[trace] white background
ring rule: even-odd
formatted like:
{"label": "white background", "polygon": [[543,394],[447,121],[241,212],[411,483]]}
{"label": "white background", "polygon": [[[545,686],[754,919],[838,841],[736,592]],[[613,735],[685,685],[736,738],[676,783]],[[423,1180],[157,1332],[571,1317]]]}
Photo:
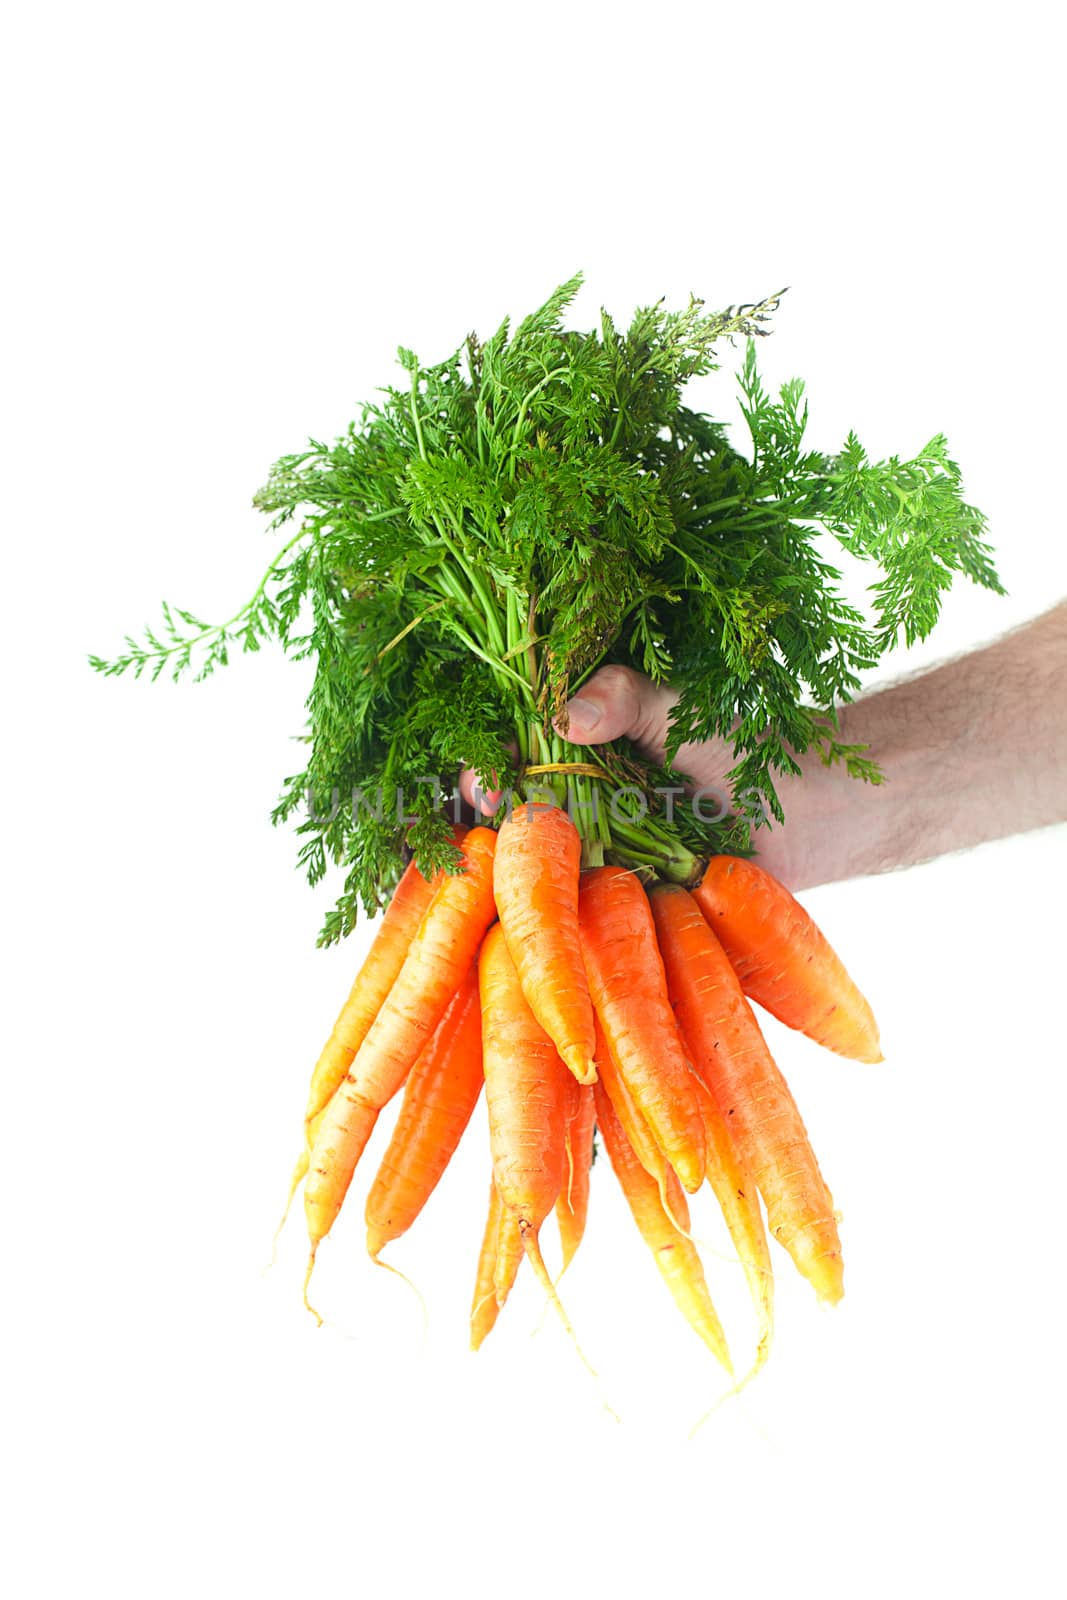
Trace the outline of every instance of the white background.
{"label": "white background", "polygon": [[[988,639],[1067,592],[1063,522],[1059,84],[1046,7],[892,6],[432,7],[190,5],[41,6],[9,33],[2,93],[9,235],[4,299],[5,783],[4,1442],[17,1482],[3,1558],[14,1595],[423,1595],[453,1583],[465,1592],[816,1595],[1054,1593],[1062,1396],[1063,828],[806,897],[879,1010],[888,1062],[864,1068],[771,1030],[845,1219],[847,1300],[825,1313],[780,1257],[778,1346],[763,1377],[686,1439],[724,1385],[663,1291],[603,1167],[596,1169],[589,1237],[563,1289],[600,1381],[594,1385],[526,1282],[478,1358],[466,1353],[466,1321],[488,1172],[482,1115],[418,1228],[392,1255],[429,1302],[428,1332],[411,1291],[363,1257],[360,1186],[320,1261],[321,1332],[299,1307],[300,1219],[269,1276],[262,1271],[299,1131],[306,1075],[357,962],[364,935],[328,955],[313,949],[327,894],[307,891],[267,814],[300,732],[308,672],[266,653],[198,687],[96,680],[85,664],[171,600],[215,617],[237,609],[271,556],[249,498],[277,454],[340,431],[406,343],[433,359],[585,269],[584,319],[693,290],[723,305],[792,286],[761,355],[770,378],[807,377],[816,442],[832,449],[853,425],[873,451],[910,450],[943,427],[991,524],[1009,599],[958,590],[920,663]],[[736,1267],[709,1254],[709,1276],[741,1351],[750,1332]],[[704,392],[720,412],[733,403],[726,374]],[[713,1252],[723,1247],[706,1208],[697,1221]]]}

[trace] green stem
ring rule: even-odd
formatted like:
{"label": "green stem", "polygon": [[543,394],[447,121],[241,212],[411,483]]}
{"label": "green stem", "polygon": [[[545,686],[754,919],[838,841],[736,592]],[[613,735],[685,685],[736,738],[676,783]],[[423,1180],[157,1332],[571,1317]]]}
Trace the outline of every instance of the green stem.
{"label": "green stem", "polygon": [[[550,789],[560,807],[569,811],[582,842],[582,864],[585,868],[602,865],[606,856],[616,857],[626,865],[647,869],[690,888],[698,884],[706,863],[686,847],[669,826],[656,817],[618,817],[612,807],[612,789],[610,783],[577,772],[535,774],[522,788],[523,798]],[[567,744],[557,733],[547,733],[539,719],[517,722],[517,738],[522,766],[598,764],[598,752]]]}
{"label": "green stem", "polygon": [[[461,570],[481,604],[489,635],[490,648],[497,649],[502,656],[507,653],[497,605],[486,584],[481,573],[467,562],[461,550],[438,523],[442,537],[453,560]],[[457,540],[462,538],[462,528],[450,512],[449,517]]]}
{"label": "green stem", "polygon": [[307,536],[308,528],[302,527],[281,549],[263,575],[250,601],[228,620],[210,631],[224,633],[244,615],[254,607],[263,594],[267,584],[278,568],[285,555],[298,543]]}
{"label": "green stem", "polygon": [[521,431],[530,402],[552,379],[564,373],[569,369],[566,365],[560,365],[545,374],[543,378],[524,396],[519,408],[512,436],[510,472],[513,479],[515,470],[514,454],[518,447]]}
{"label": "green stem", "polygon": [[700,506],[686,512],[684,520],[688,523],[709,515],[715,512],[745,503],[748,497],[740,494],[735,494]]}
{"label": "green stem", "polygon": [[[432,520],[441,541],[481,603],[491,647],[499,657],[505,654],[498,611],[480,573],[470,567],[448,533],[440,516],[433,511]],[[421,459],[426,462],[429,458],[417,402],[417,372],[413,370],[411,378],[411,391],[410,408]],[[461,531],[457,528],[457,536],[461,537]]]}
{"label": "green stem", "polygon": [[614,852],[639,865],[651,866],[664,877],[687,886],[695,886],[701,879],[704,863],[679,841],[674,839],[649,818],[638,824],[618,821],[613,815],[610,821]]}
{"label": "green stem", "polygon": [[231,628],[252,612],[263,595],[267,584],[278,569],[284,557],[295,545],[308,536],[308,527],[303,527],[282,547],[264,573],[251,598],[234,614],[224,622],[206,626],[190,638],[179,639],[169,646],[164,646],[142,653],[145,660],[162,661],[179,652],[197,649],[213,638],[225,638]]}

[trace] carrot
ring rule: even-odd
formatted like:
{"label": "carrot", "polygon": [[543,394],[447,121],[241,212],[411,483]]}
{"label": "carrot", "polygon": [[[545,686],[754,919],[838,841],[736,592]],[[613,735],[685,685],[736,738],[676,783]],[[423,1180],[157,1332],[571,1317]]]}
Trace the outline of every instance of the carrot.
{"label": "carrot", "polygon": [[773,1271],[755,1177],[742,1160],[717,1101],[709,1090],[701,1098],[707,1141],[707,1174],[743,1269],[759,1327],[758,1345],[754,1371],[761,1367],[769,1356],[773,1330]]}
{"label": "carrot", "polygon": [[[538,1239],[540,1227],[552,1210],[561,1188],[568,1072],[553,1043],[537,1021],[527,1003],[500,924],[488,930],[478,960],[482,1011],[484,1072],[494,1181],[503,1205],[516,1218],[523,1247],[537,1278],[570,1332],[570,1325],[542,1259]],[[495,1281],[499,1305],[503,1286],[499,1259]]]}
{"label": "carrot", "polygon": [[355,1057],[344,1080],[327,1107],[312,1150],[305,1192],[305,1206],[311,1248],[305,1290],[319,1243],[333,1225],[380,1110],[404,1083],[406,1076],[436,1028],[467,973],[486,928],[496,915],[492,895],[492,864],[496,835],[491,829],[474,828],[463,839],[464,871],[442,877],[419,924],[396,980]]}
{"label": "carrot", "polygon": [[[435,887],[425,880],[413,860],[404,871],[385,912],[374,939],[312,1072],[305,1113],[305,1146],[294,1166],[286,1206],[278,1232],[283,1228],[296,1192],[306,1174],[311,1150],[321,1115],[334,1095],[399,972],[414,933],[431,898]],[[458,825],[453,836],[458,845],[468,830]]]}
{"label": "carrot", "polygon": [[823,1300],[836,1303],[843,1293],[841,1252],[832,1198],[820,1171],[797,1107],[768,1049],[730,961],[704,919],[694,898],[677,886],[655,889],[656,924],[672,997],[692,1062],[719,1105],[743,1165],[753,1174],[766,1205],[770,1229]]}
{"label": "carrot", "polygon": [[592,1000],[621,1078],[646,1122],[653,1138],[690,1193],[701,1187],[705,1171],[705,1135],[698,1094],[672,1012],[648,900],[640,881],[631,873],[615,867],[601,867],[583,873],[579,909],[582,946]]}
{"label": "carrot", "polygon": [[366,1202],[367,1250],[375,1259],[383,1247],[409,1229],[436,1187],[462,1137],[482,1088],[481,1017],[476,967],[474,963],[428,1044],[424,1048],[409,1075],[399,1116]]}
{"label": "carrot", "polygon": [[[769,1355],[773,1326],[773,1273],[755,1177],[741,1157],[716,1098],[702,1081],[701,1105],[704,1117],[707,1147],[707,1175],[743,1268],[760,1327],[757,1369]],[[672,919],[685,908],[686,895],[673,885],[656,884],[649,897],[660,945],[669,944]],[[668,988],[673,1004],[678,998],[672,979],[672,966],[667,966]],[[683,1025],[682,1032],[691,1060],[696,1056]]]}
{"label": "carrot", "polygon": [[[642,1237],[654,1255],[656,1264],[676,1303],[690,1325],[731,1375],[732,1367],[723,1329],[710,1297],[700,1257],[692,1240],[679,1230],[661,1201],[655,1180],[645,1171],[630,1145],[602,1081],[594,1086],[596,1118],[609,1159]],[[667,1178],[672,1215],[682,1218],[684,1227],[688,1228],[688,1211],[684,1193],[672,1171]]]}
{"label": "carrot", "polygon": [[479,1260],[470,1321],[471,1350],[477,1350],[491,1331],[512,1287],[524,1253],[517,1216],[503,1205],[495,1184],[491,1179],[488,1215]]}
{"label": "carrot", "polygon": [[667,1173],[672,1170],[668,1161],[654,1139],[623,1078],[605,1037],[598,1018],[596,1060],[598,1075],[628,1142],[645,1171],[655,1180],[661,1200],[667,1201]]}
{"label": "carrot", "polygon": [[[336,1092],[399,973],[413,937],[441,877],[428,884],[413,860],[406,868],[384,914],[377,933],[313,1071],[304,1121],[308,1122],[321,1112]],[[460,845],[467,829],[457,827],[454,841]]]}
{"label": "carrot", "polygon": [[502,1202],[498,1227],[493,1287],[497,1310],[502,1310],[512,1288],[525,1253],[524,1238],[517,1214],[509,1210]]}
{"label": "carrot", "polygon": [[590,1083],[595,1074],[593,1012],[581,954],[578,919],[581,838],[567,814],[554,806],[529,803],[516,808],[500,826],[494,868],[494,891],[499,918],[530,1009],[579,1083]]}
{"label": "carrot", "polygon": [[876,1021],[870,1007],[815,922],[786,888],[751,860],[720,855],[712,858],[694,897],[738,973],[744,992],[777,1018],[839,1054],[866,1062],[883,1061]]}
{"label": "carrot", "polygon": [[555,1213],[559,1228],[562,1251],[561,1275],[567,1269],[583,1238],[587,1219],[595,1121],[595,1112],[592,1087],[575,1084],[565,1131],[565,1157],[562,1168],[560,1192],[555,1204]]}

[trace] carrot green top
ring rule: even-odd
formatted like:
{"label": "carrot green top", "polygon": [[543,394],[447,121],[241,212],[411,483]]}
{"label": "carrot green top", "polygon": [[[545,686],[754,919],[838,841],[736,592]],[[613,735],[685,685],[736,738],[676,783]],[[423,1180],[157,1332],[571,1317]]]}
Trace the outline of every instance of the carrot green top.
{"label": "carrot green top", "polygon": [[[587,867],[608,859],[696,882],[696,857],[746,848],[750,823],[778,810],[774,779],[809,747],[868,780],[879,775],[862,751],[839,740],[833,713],[888,648],[927,635],[955,573],[998,590],[980,513],[963,498],[960,472],[939,433],[911,455],[872,461],[852,432],[836,452],[810,445],[803,385],[795,379],[768,393],[757,369],[755,347],[781,297],[710,313],[699,299],[674,311],[657,302],[619,326],[605,310],[591,332],[570,326],[575,276],[530,315],[429,365],[401,347],[401,375],[332,443],[314,441],[276,463],[257,499],[280,543],[247,604],[219,625],[175,607],[111,659],[91,658],[100,671],[201,676],[274,638],[311,676],[305,766],[285,779],[274,820],[296,819],[300,861],[314,884],[336,863],[345,877],[320,941],[335,941],[396,882],[407,841],[425,873],[458,865],[448,810],[435,804],[435,779],[449,786],[461,762],[525,794],[533,781],[573,805]],[[669,748],[717,735],[733,743],[732,814],[717,824],[671,816],[658,789],[677,774],[656,774],[627,750],[564,745],[552,723],[567,699],[603,661],[623,662],[680,688]],[[746,339],[738,377],[747,446],[683,398],[686,384],[714,370],[718,345]],[[844,599],[824,534],[874,569],[866,614]],[[596,794],[618,788],[612,806],[593,807]]]}

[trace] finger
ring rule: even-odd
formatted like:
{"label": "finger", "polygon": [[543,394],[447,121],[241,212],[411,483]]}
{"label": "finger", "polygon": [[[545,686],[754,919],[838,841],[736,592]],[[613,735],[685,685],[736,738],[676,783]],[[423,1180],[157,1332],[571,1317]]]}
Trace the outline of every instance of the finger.
{"label": "finger", "polygon": [[484,815],[491,816],[495,814],[502,797],[502,791],[498,789],[483,789],[475,773],[470,768],[463,768],[460,774],[459,781],[460,792],[464,800],[476,810],[480,810]]}
{"label": "finger", "polygon": [[569,702],[563,715],[556,722],[557,730],[572,743],[599,744],[620,737],[629,737],[659,759],[663,754],[670,712],[677,699],[676,693],[651,681],[633,669],[620,665],[609,665],[598,670]]}

